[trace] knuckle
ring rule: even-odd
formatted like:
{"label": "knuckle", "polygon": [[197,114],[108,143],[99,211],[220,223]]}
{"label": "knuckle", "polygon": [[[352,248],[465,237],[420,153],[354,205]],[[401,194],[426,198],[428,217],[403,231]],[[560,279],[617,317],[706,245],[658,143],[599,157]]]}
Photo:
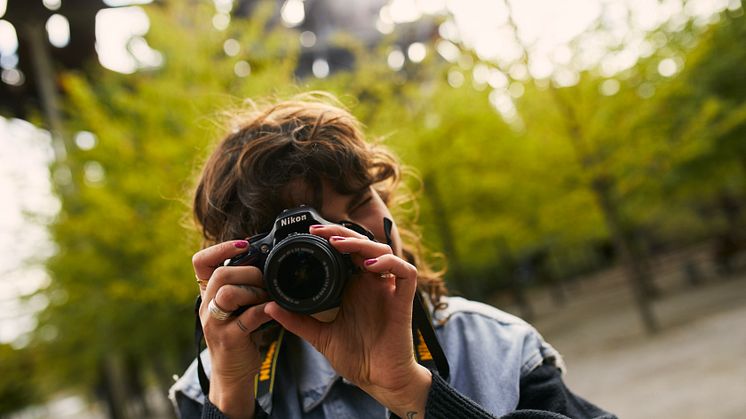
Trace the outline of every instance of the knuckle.
{"label": "knuckle", "polygon": [[203,325],[206,323],[207,315],[207,304],[203,299],[203,301],[200,306],[198,312],[200,320]]}
{"label": "knuckle", "polygon": [[[219,264],[226,258],[234,254],[236,250],[232,242],[224,242],[202,249],[192,255],[192,264],[196,267],[200,266],[203,267],[208,267]],[[222,258],[221,255],[225,255]]]}
{"label": "knuckle", "polygon": [[261,280],[263,277],[263,273],[261,269],[259,267],[255,266],[246,266],[247,269],[251,275],[255,275],[257,278]]}
{"label": "knuckle", "polygon": [[246,283],[253,286],[261,288],[265,287],[262,270],[256,267],[251,267],[251,268],[247,277]]}
{"label": "knuckle", "polygon": [[205,259],[204,250],[202,250],[197,252],[192,256],[192,264],[195,268],[199,266],[205,265],[204,261]]}
{"label": "knuckle", "polygon": [[205,335],[205,337],[209,336],[213,336],[215,333],[213,327],[216,324],[210,321],[203,320],[202,323],[202,330]]}
{"label": "knuckle", "polygon": [[261,300],[265,298],[265,296],[266,292],[258,287],[250,286],[251,287],[247,287],[247,289],[251,294],[253,298],[257,300]]}
{"label": "knuckle", "polygon": [[211,280],[214,280],[222,282],[223,281],[229,276],[229,270],[228,268],[223,266],[216,267],[212,274]]}
{"label": "knuckle", "polygon": [[215,298],[217,303],[217,301],[224,303],[232,303],[235,299],[237,295],[237,291],[235,287],[229,286],[222,286],[217,290]]}
{"label": "knuckle", "polygon": [[247,310],[239,319],[242,323],[249,331],[253,331],[258,328],[260,323],[258,319],[259,319],[259,315],[258,311],[257,306],[253,306]]}
{"label": "knuckle", "polygon": [[395,263],[400,260],[399,258],[391,253],[387,253],[387,254],[382,255],[378,258],[381,259],[382,259],[388,262],[389,263]]}

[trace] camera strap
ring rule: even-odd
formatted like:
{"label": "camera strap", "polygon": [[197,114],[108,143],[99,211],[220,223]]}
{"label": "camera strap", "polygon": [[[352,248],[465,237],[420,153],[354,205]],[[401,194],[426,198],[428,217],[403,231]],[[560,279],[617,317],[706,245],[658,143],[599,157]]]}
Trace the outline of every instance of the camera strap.
{"label": "camera strap", "polygon": [[280,328],[278,335],[270,344],[260,349],[260,358],[262,361],[259,372],[254,378],[254,394],[256,399],[265,394],[272,394],[276,375],[277,363],[281,349],[283,338],[286,332],[285,328]]}
{"label": "camera strap", "polygon": [[195,327],[194,336],[196,348],[197,372],[200,386],[205,397],[208,397],[209,393],[209,379],[206,374],[202,361],[201,354],[202,350],[201,345],[204,335],[204,334],[199,314],[199,309],[201,305],[202,301],[201,295],[196,297],[194,312],[195,310]]}
{"label": "camera strap", "polygon": [[[426,367],[433,373],[437,373],[446,381],[449,377],[450,371],[446,356],[435,334],[430,313],[426,308],[419,291],[416,291],[414,296],[412,312],[412,330],[414,354],[418,363]],[[383,221],[384,232],[387,245],[392,246],[393,242],[391,235],[394,221],[384,216]]]}
{"label": "camera strap", "polygon": [[446,356],[436,336],[429,313],[425,308],[420,292],[416,292],[413,303],[413,310],[412,329],[414,353],[418,363],[426,367],[433,373],[437,373],[446,381],[449,377],[450,371]]}

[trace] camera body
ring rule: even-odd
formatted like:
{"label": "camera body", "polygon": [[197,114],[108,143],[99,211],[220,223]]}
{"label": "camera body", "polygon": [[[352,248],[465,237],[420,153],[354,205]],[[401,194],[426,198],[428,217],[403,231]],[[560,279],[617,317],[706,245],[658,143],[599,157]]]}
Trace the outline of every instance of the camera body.
{"label": "camera body", "polygon": [[[309,233],[309,226],[314,225],[338,225],[323,219],[313,207],[301,206],[293,209],[287,209],[277,216],[271,231],[250,237],[248,251],[225,261],[224,266],[254,266],[262,270],[266,289],[271,298],[284,308],[290,311],[306,314],[317,313],[340,305],[344,287],[356,268],[353,264],[349,255],[340,253],[330,245],[326,239]],[[354,224],[356,230],[362,228]],[[341,224],[350,227],[346,222]]]}

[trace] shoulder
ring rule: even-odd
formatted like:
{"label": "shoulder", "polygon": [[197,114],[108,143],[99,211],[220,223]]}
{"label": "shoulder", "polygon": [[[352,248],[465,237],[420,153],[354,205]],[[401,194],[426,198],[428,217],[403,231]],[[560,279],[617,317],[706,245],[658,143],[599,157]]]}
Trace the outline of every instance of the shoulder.
{"label": "shoulder", "polygon": [[445,304],[445,308],[435,311],[433,321],[440,338],[445,339],[444,346],[458,346],[458,352],[473,355],[480,352],[502,355],[503,363],[508,356],[520,367],[520,376],[525,376],[539,366],[545,363],[557,366],[561,371],[565,369],[561,356],[541,335],[533,326],[516,316],[489,305],[459,297],[444,297],[441,301]]}
{"label": "shoulder", "polygon": [[527,322],[516,316],[508,313],[490,305],[476,301],[466,299],[462,297],[443,297],[441,302],[445,304],[445,308],[435,311],[435,319],[441,322],[450,320],[451,317],[462,315],[476,315],[506,325],[529,326]]}

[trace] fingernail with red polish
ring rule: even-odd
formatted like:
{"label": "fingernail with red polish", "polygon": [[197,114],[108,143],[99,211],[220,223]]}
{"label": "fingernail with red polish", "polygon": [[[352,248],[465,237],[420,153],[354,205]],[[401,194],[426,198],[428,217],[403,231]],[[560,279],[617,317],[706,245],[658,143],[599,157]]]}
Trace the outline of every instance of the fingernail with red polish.
{"label": "fingernail with red polish", "polygon": [[239,240],[234,242],[234,246],[237,248],[242,249],[246,248],[248,245],[248,241],[244,240]]}
{"label": "fingernail with red polish", "polygon": [[332,236],[330,239],[330,240],[335,241],[341,241],[345,240],[345,237],[339,236]]}
{"label": "fingernail with red polish", "polygon": [[367,266],[371,265],[377,262],[379,260],[376,258],[372,258],[374,259],[368,259],[364,261],[364,264]]}
{"label": "fingernail with red polish", "polygon": [[317,224],[316,225],[312,225],[311,224],[310,229],[317,229],[323,227],[323,225]]}

